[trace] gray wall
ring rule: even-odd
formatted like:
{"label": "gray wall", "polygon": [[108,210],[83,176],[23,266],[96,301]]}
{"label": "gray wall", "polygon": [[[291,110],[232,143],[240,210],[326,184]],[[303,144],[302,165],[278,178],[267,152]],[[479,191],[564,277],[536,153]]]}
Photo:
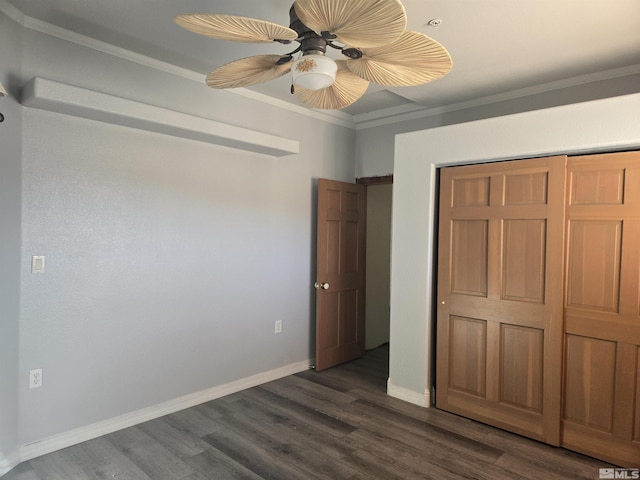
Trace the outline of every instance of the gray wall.
{"label": "gray wall", "polygon": [[421,118],[406,120],[396,119],[397,123],[381,121],[366,122],[359,125],[356,140],[356,176],[361,177],[390,174],[394,172],[394,149],[396,141],[396,135],[409,132],[430,129],[450,125],[530,111],[629,94],[640,91],[640,73],[605,80],[595,81],[574,86],[493,103],[438,113]]}
{"label": "gray wall", "polygon": [[[275,158],[29,108],[23,108],[22,145],[19,134],[8,137],[13,158],[13,197],[20,198],[19,166],[22,159],[22,236],[20,266],[23,279],[18,283],[18,206],[2,215],[14,223],[11,235],[15,267],[8,281],[15,304],[1,307],[11,315],[10,337],[2,336],[1,353],[14,352],[6,373],[11,381],[0,386],[2,397],[14,402],[19,393],[19,438],[1,433],[4,451],[199,391],[306,360],[314,355],[312,284],[315,241],[315,187],[318,176],[353,182],[355,131],[230,93],[212,90],[198,83],[29,30],[24,31],[21,83],[38,76],[300,141],[301,154]],[[43,367],[43,388],[30,390],[27,384],[28,370]],[[46,255],[46,273],[30,274],[30,257]],[[18,285],[21,310],[18,353],[17,309]],[[274,321],[283,320],[283,334],[274,336]],[[9,416],[16,419],[15,405]]]}
{"label": "gray wall", "polygon": [[18,395],[17,390],[19,353],[18,349],[19,327],[20,229],[21,142],[21,109],[16,99],[15,81],[20,76],[21,30],[17,24],[0,12],[0,81],[8,91],[9,96],[0,98],[0,111],[5,115],[5,121],[0,124],[0,372],[0,472],[9,461],[9,457],[14,453],[18,432]]}

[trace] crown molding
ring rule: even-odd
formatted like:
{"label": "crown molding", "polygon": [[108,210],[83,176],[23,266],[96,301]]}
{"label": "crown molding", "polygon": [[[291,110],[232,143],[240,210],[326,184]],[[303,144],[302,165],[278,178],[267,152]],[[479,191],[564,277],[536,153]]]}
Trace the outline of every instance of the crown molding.
{"label": "crown molding", "polygon": [[381,110],[369,113],[356,115],[354,120],[356,125],[356,130],[360,130],[433,116],[437,116],[456,111],[473,108],[529,96],[587,84],[595,82],[609,80],[626,76],[640,74],[640,64],[628,66],[569,78],[505,92],[472,100],[435,108],[419,107],[415,105],[405,105]]}
{"label": "crown molding", "polygon": [[198,82],[203,82],[204,78],[202,74],[186,69],[140,54],[134,52],[69,30],[25,15],[22,24],[27,29],[50,36],[81,46],[148,67],[166,72],[179,77]]}
{"label": "crown molding", "polygon": [[[352,115],[339,111],[327,111],[312,109],[271,97],[245,88],[224,90],[229,93],[238,95],[292,112],[347,128],[360,130],[440,115],[461,110],[479,107],[532,95],[545,93],[560,89],[578,86],[594,82],[612,79],[629,75],[640,74],[640,64],[578,76],[497,94],[440,107],[431,108],[413,104],[399,106],[356,115]],[[0,0],[0,11],[27,29],[51,36],[135,63],[199,83],[204,83],[205,74],[187,69],[110,44],[51,24],[26,15],[6,0]]]}
{"label": "crown molding", "polygon": [[[203,84],[205,80],[206,75],[120,47],[92,38],[26,15],[6,0],[0,0],[0,11],[27,29],[63,40],[84,47],[169,74]],[[355,129],[355,124],[352,115],[343,112],[323,111],[311,109],[281,100],[243,88],[224,90],[229,93],[241,96],[302,115],[347,128]]]}

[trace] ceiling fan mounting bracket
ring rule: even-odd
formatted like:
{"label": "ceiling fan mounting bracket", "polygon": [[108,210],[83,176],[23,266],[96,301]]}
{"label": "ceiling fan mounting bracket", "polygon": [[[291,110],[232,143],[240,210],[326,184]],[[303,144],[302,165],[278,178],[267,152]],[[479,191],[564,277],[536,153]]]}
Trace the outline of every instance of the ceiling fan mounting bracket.
{"label": "ceiling fan mounting bracket", "polygon": [[298,35],[297,41],[301,44],[299,50],[303,51],[303,55],[314,53],[318,53],[322,54],[326,53],[327,42],[333,37],[329,32],[323,32],[323,36],[321,36],[305,25],[299,18],[295,10],[295,4],[291,6],[289,13],[290,19],[290,28],[295,31]]}
{"label": "ceiling fan mounting bracket", "polygon": [[297,33],[298,33],[298,41],[305,33],[312,32],[310,28],[303,24],[299,18],[295,10],[295,4],[293,4],[289,11],[290,23],[289,27]]}

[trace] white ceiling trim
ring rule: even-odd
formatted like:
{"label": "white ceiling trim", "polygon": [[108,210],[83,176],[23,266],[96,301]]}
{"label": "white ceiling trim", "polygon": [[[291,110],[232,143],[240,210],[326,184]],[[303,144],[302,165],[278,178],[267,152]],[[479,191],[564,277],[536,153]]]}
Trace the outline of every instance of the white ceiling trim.
{"label": "white ceiling trim", "polygon": [[415,109],[415,106],[400,106],[376,111],[371,114],[360,114],[355,116],[356,129],[360,130],[397,123],[405,121],[423,118],[486,105],[566,88],[573,87],[599,81],[609,80],[626,76],[640,74],[640,64],[618,68],[546,83],[471,100],[449,105],[445,107]]}
{"label": "white ceiling trim", "polygon": [[[151,68],[202,84],[205,84],[205,75],[116,46],[57,26],[26,15],[5,0],[0,0],[0,10],[25,28],[107,54]],[[243,88],[225,90],[230,93],[235,94],[313,118],[348,128],[356,128],[352,115],[341,112],[312,110],[306,107],[300,106]]]}
{"label": "white ceiling trim", "polygon": [[[244,88],[225,90],[228,92],[299,114],[344,127],[359,130],[429,117],[465,109],[473,108],[532,95],[544,93],[559,89],[577,86],[593,82],[631,75],[640,74],[640,64],[562,80],[501,93],[441,107],[431,108],[414,104],[398,106],[363,114],[352,115],[339,111],[316,110],[284,101]],[[25,14],[6,0],[0,0],[0,10],[12,19],[26,28],[129,61],[202,84],[204,80],[205,75],[101,41],[97,40],[31,17]]]}

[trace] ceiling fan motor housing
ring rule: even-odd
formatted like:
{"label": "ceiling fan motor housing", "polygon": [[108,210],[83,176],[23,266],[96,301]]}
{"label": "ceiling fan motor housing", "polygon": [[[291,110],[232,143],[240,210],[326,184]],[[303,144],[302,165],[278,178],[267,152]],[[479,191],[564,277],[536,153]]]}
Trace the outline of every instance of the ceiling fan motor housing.
{"label": "ceiling fan motor housing", "polygon": [[290,28],[299,34],[297,40],[301,45],[300,49],[303,53],[303,55],[320,53],[321,54],[326,53],[327,45],[327,40],[302,23],[303,22],[299,19],[295,10],[295,5],[292,5],[289,12],[290,18]]}

